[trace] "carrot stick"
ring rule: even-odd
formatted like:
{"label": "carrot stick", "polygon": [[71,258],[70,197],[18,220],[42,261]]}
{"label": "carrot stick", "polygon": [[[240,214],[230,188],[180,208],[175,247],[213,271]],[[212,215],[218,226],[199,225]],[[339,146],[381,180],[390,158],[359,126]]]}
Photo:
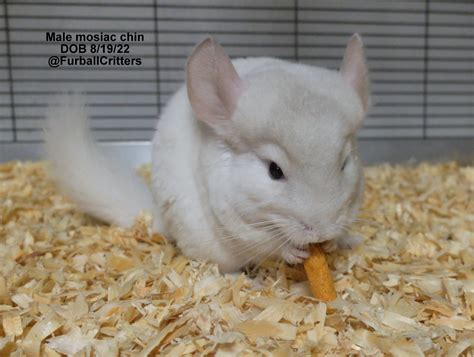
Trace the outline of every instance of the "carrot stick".
{"label": "carrot stick", "polygon": [[304,262],[304,266],[310,289],[316,298],[325,301],[333,301],[337,296],[332,277],[326,259],[325,253],[319,244],[314,244],[310,246],[310,257]]}

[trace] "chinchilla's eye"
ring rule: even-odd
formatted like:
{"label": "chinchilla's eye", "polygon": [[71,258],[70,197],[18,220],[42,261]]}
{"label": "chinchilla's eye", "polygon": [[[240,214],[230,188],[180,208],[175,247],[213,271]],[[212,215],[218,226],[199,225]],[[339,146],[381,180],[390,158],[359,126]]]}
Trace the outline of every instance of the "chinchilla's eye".
{"label": "chinchilla's eye", "polygon": [[281,169],[276,163],[272,161],[269,166],[269,173],[272,179],[277,180],[279,180],[284,179],[284,175],[282,170]]}
{"label": "chinchilla's eye", "polygon": [[341,171],[345,171],[344,170],[348,162],[349,158],[349,156],[347,156],[342,165],[341,170]]}

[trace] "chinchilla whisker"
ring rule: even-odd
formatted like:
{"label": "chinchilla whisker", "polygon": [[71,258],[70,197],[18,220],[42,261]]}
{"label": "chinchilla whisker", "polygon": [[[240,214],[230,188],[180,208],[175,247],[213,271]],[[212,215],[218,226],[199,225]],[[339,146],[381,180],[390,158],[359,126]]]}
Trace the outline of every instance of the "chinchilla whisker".
{"label": "chinchilla whisker", "polygon": [[[283,237],[287,235],[287,238],[283,240],[284,241],[275,248],[264,256],[260,261],[258,265],[254,268],[260,267],[259,266],[263,261],[271,256],[280,249],[291,240],[295,232],[296,231],[290,231],[289,234],[284,232]],[[256,254],[255,254],[245,262],[245,266],[246,265],[254,259],[261,254],[260,252]]]}
{"label": "chinchilla whisker", "polygon": [[[280,221],[278,220],[267,220],[269,221],[264,221],[251,223],[245,224],[247,223],[241,224],[235,227],[238,228],[240,227],[245,228],[251,226],[251,227],[256,226],[262,226],[269,225],[273,223],[280,223]],[[228,231],[229,228],[217,228],[213,230],[216,231]],[[196,231],[204,231],[207,229],[196,229]]]}
{"label": "chinchilla whisker", "polygon": [[[224,229],[214,230],[217,232],[227,232],[231,229],[240,231],[238,232],[240,233],[230,234],[229,235],[229,236],[238,235],[253,234],[257,232],[261,232],[266,230],[269,229],[276,229],[277,226],[275,224],[265,223],[267,224],[257,225],[244,225],[246,224],[235,226],[230,228]],[[248,227],[254,228],[253,230],[249,231],[247,231]],[[220,238],[224,238],[227,236],[224,236]]]}
{"label": "chinchilla whisker", "polygon": [[[256,249],[254,248],[260,247],[264,247],[269,243],[275,240],[277,240],[285,236],[286,235],[282,232],[278,234],[273,236],[268,237],[268,238],[246,247],[237,253],[239,254],[237,255],[242,255],[250,251],[252,251]],[[251,255],[244,264],[245,265],[247,264],[257,256],[264,252],[258,251],[257,252],[257,253]]]}
{"label": "chinchilla whisker", "polygon": [[217,240],[229,242],[230,241],[236,241],[234,240],[241,241],[244,245],[245,241],[241,239],[247,237],[254,235],[258,235],[260,233],[271,232],[272,230],[276,230],[279,228],[275,226],[271,226],[273,227],[268,227],[264,229],[261,229],[257,231],[244,232],[226,236],[213,238],[208,240],[200,240],[200,243],[205,243],[210,242],[215,243],[216,241]]}
{"label": "chinchilla whisker", "polygon": [[[248,253],[254,253],[255,249],[258,248],[266,247],[272,240],[273,239],[265,239],[256,243],[245,247],[235,254],[239,255],[237,256],[242,256]],[[260,254],[257,249],[257,253],[256,255]],[[244,263],[247,264],[248,262]],[[254,257],[254,255],[251,256]]]}
{"label": "chinchilla whisker", "polygon": [[253,223],[245,224],[245,226],[253,226],[268,225],[276,223],[280,223],[282,221],[280,220],[269,220],[267,221],[257,222]]}
{"label": "chinchilla whisker", "polygon": [[273,225],[274,226],[269,226],[256,230],[249,231],[245,232],[241,232],[226,236],[222,237],[218,237],[219,239],[224,240],[230,237],[242,237],[254,235],[259,235],[257,234],[278,229],[278,227]]}
{"label": "chinchilla whisker", "polygon": [[276,252],[280,249],[291,240],[292,236],[290,234],[290,236],[275,248],[263,257],[264,258],[259,259],[259,262],[253,267],[252,272],[255,272],[261,265],[264,261],[270,257]]}
{"label": "chinchilla whisker", "polygon": [[264,241],[267,242],[277,240],[286,235],[285,234],[285,233],[281,231],[276,232],[278,233],[268,235],[263,237],[264,238],[259,239],[255,242],[245,242],[244,240],[243,245],[247,246],[244,249],[250,248],[250,250],[253,246],[258,245],[262,242]]}
{"label": "chinchilla whisker", "polygon": [[272,239],[265,239],[263,240],[258,242],[254,244],[252,244],[244,248],[239,250],[236,254],[241,257],[245,256],[248,253],[253,253],[243,264],[244,267],[246,265],[257,256],[263,253],[264,253],[265,249],[260,249],[267,247],[269,243],[271,243]]}

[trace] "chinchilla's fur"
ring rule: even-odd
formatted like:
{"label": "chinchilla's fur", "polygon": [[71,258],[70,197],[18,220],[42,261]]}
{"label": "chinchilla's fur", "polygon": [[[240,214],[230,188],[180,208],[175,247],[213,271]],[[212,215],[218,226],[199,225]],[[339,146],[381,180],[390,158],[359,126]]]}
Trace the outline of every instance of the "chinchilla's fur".
{"label": "chinchilla's fur", "polygon": [[142,208],[152,210],[155,216],[155,229],[174,239],[182,252],[192,258],[216,262],[222,271],[229,272],[272,255],[279,255],[290,263],[299,263],[308,256],[308,243],[325,242],[328,249],[336,242],[342,246],[352,246],[358,239],[346,234],[345,228],[355,219],[362,196],[363,178],[355,140],[356,131],[361,125],[370,103],[369,82],[362,42],[358,35],[354,35],[348,42],[340,72],[332,71],[322,68],[270,58],[248,58],[231,61],[219,44],[212,39],[205,40],[195,48],[188,61],[186,69],[186,84],[170,100],[158,122],[152,148],[152,194],[135,175],[101,154],[89,134],[87,118],[83,107],[73,99],[49,115],[46,133],[46,148],[55,169],[55,178],[63,189],[85,211],[111,223],[128,227]]}

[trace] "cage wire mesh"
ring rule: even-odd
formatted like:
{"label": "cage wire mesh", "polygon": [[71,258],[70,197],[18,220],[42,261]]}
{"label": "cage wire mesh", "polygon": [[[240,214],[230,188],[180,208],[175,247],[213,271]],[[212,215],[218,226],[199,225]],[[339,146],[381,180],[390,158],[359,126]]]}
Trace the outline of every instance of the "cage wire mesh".
{"label": "cage wire mesh", "polygon": [[[271,56],[336,69],[340,64],[345,44],[351,33],[359,32],[365,41],[371,74],[374,105],[359,135],[366,140],[389,139],[474,138],[473,99],[474,77],[474,2],[423,0],[402,1],[382,0],[357,1],[303,0],[243,0],[236,2],[220,0],[113,0],[80,2],[68,0],[30,1],[9,1],[0,4],[0,142],[4,144],[34,142],[41,140],[42,119],[46,108],[59,92],[70,91],[83,92],[90,107],[93,129],[98,139],[108,141],[146,141],[151,139],[156,119],[166,102],[183,81],[186,57],[197,42],[209,35],[215,36],[233,58],[251,56]],[[70,58],[91,57],[98,54],[140,59],[140,65],[71,65],[49,66],[50,56],[61,56],[64,44],[88,45],[86,53],[66,53]],[[104,53],[92,52],[90,45],[106,46],[112,44],[126,46],[128,53],[117,53],[117,49]],[[71,34],[72,41],[52,40],[51,33],[57,36]],[[127,34],[109,42],[106,36]]]}

